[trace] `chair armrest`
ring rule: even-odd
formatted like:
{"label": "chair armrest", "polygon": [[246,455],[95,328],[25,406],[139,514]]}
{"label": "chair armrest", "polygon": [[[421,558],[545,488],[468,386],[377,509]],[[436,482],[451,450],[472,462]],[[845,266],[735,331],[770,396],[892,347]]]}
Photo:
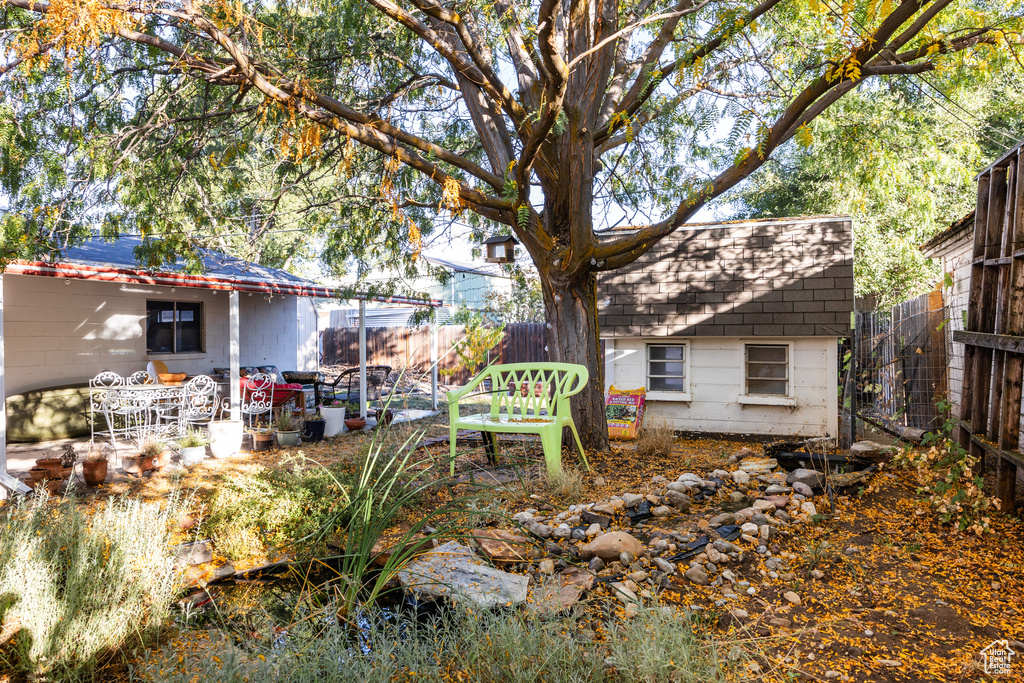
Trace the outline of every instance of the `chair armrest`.
{"label": "chair armrest", "polygon": [[579,368],[575,386],[562,394],[563,397],[568,398],[580,392],[589,381],[589,372],[585,366],[580,365]]}

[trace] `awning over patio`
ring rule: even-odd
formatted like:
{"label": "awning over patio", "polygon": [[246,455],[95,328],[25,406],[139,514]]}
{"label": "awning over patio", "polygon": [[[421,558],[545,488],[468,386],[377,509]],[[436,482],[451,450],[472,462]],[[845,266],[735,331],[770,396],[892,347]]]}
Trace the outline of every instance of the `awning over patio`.
{"label": "awning over patio", "polygon": [[[71,248],[59,262],[15,261],[8,265],[4,274],[63,278],[67,282],[83,280],[176,288],[180,287],[224,291],[229,293],[230,410],[232,419],[240,419],[241,398],[239,389],[240,335],[239,293],[353,300],[359,301],[359,342],[361,414],[366,415],[366,330],[365,302],[371,301],[433,307],[442,305],[439,300],[409,296],[375,296],[362,292],[323,286],[279,269],[254,264],[217,252],[203,252],[204,273],[200,275],[184,272],[184,263],[169,264],[158,270],[140,269],[135,260],[135,248],[141,244],[140,237],[126,236],[113,242],[97,237],[80,246]],[[6,453],[6,411],[0,411],[0,497],[11,489],[11,478],[7,476]],[[432,371],[432,404],[437,407],[437,342],[434,334],[431,345]],[[4,382],[4,345],[0,342],[0,406],[6,397]],[[3,278],[0,274],[0,341],[4,340],[3,323]]]}

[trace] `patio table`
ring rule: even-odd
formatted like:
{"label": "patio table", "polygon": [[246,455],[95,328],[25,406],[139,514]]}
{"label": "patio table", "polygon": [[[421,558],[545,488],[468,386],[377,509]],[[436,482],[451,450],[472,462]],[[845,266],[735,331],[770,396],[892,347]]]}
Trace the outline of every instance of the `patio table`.
{"label": "patio table", "polygon": [[[147,437],[160,431],[161,427],[160,419],[162,410],[175,409],[181,402],[184,390],[183,385],[144,384],[140,385],[125,385],[107,389],[103,401],[103,411],[108,424],[111,425],[111,443],[115,446],[115,433],[123,433],[128,438],[140,443]],[[122,430],[113,428],[115,415],[125,416],[127,426]],[[176,419],[167,426],[178,424]],[[167,434],[172,437],[178,434]]]}

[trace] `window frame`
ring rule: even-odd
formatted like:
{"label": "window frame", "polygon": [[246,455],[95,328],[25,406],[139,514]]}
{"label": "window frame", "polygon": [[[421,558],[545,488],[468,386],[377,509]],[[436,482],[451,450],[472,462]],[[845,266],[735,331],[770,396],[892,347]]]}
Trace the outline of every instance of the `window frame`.
{"label": "window frame", "polygon": [[[743,340],[742,372],[743,380],[743,393],[739,398],[740,404],[757,405],[772,405],[795,406],[796,402],[794,394],[794,350],[792,341],[770,340]],[[748,350],[752,347],[780,347],[786,349],[786,358],[784,362],[753,361],[757,363],[767,363],[775,365],[782,365],[786,370],[786,394],[773,394],[751,393],[749,383],[751,379],[765,379],[750,376],[749,367],[750,362]]]}
{"label": "window frame", "polygon": [[[202,355],[206,353],[206,336],[205,315],[206,311],[205,302],[199,301],[163,299],[152,299],[146,298],[146,352],[148,356],[174,356],[178,357],[190,355]],[[149,328],[151,317],[151,304],[171,305],[174,314],[171,323],[172,337],[172,351],[154,351],[149,348]],[[199,349],[178,350],[178,304],[185,304],[198,307],[199,339]]]}
{"label": "window frame", "polygon": [[[691,401],[690,366],[690,344],[686,341],[674,341],[670,342],[664,341],[644,341],[644,384],[646,391],[646,398],[650,400]],[[683,351],[683,373],[682,377],[684,387],[683,391],[661,390],[651,390],[650,362],[651,363],[650,351],[651,347],[681,347]],[[677,377],[680,375],[655,375],[655,377]]]}

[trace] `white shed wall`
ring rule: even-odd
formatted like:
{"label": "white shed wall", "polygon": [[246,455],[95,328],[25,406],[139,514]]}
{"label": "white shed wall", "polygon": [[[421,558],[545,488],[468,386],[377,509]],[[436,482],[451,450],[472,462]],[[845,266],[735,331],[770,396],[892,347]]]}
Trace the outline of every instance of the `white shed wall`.
{"label": "white shed wall", "polygon": [[[149,360],[161,359],[173,370],[192,374],[209,373],[213,367],[228,366],[228,293],[194,288],[145,286],[80,280],[47,277],[6,275],[4,279],[5,296],[4,317],[6,368],[6,392],[10,395],[38,388],[86,381],[105,369],[125,375],[144,368]],[[283,370],[311,370],[316,368],[316,337],[300,342],[298,332],[298,297],[276,297],[269,303],[262,296],[241,294],[241,364],[246,365],[275,364]],[[145,337],[146,299],[204,301],[205,354],[147,354]]]}
{"label": "white shed wall", "polygon": [[960,417],[959,402],[962,390],[964,347],[962,343],[953,341],[953,331],[964,330],[964,319],[967,309],[971,276],[971,265],[973,244],[970,239],[965,238],[949,245],[939,255],[943,272],[952,274],[953,287],[943,289],[943,302],[949,322],[945,328],[948,352],[948,396],[953,402],[952,412],[955,416]]}
{"label": "white shed wall", "polygon": [[[768,338],[700,337],[680,339],[663,338],[619,338],[606,340],[606,385],[614,384],[619,389],[644,388],[646,381],[646,341],[665,344],[683,340],[688,344],[687,368],[690,401],[648,400],[646,419],[667,419],[677,431],[810,436],[838,436],[837,337]],[[792,391],[795,405],[742,405],[739,398],[744,391],[744,343],[791,343]]]}

